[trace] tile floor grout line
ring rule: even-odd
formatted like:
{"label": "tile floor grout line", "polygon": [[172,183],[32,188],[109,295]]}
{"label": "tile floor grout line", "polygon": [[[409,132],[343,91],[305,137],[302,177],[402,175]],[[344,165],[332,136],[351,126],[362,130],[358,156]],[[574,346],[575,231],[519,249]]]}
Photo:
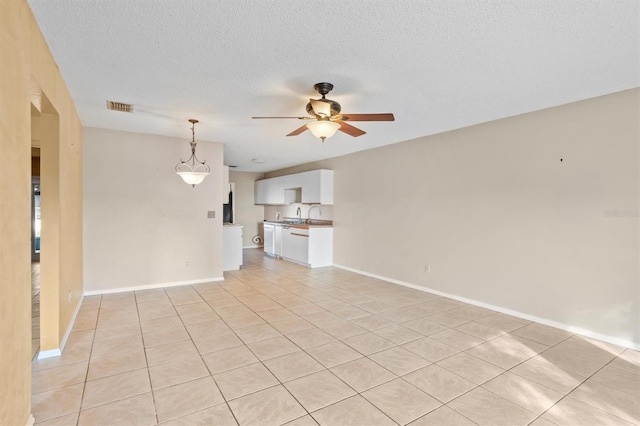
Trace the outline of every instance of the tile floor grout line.
{"label": "tile floor grout line", "polygon": [[[475,386],[467,391],[457,396],[443,405],[447,405],[452,402],[478,388],[488,391],[495,395],[499,398],[506,401],[516,405],[520,408],[530,412],[535,415],[536,414],[519,404],[513,402],[494,392],[489,389],[485,388],[483,385],[507,372],[511,372],[512,369],[528,361],[538,355],[543,352],[541,352],[526,359],[508,369],[505,369],[497,365],[481,359],[476,357],[472,354],[467,353],[466,350],[462,351],[442,359],[437,362],[450,358],[459,354],[460,353],[464,353],[475,358],[493,365],[499,368],[503,369],[503,372],[485,381],[481,384],[476,384],[472,382]],[[464,379],[470,382],[471,381],[467,379],[450,370],[445,368],[448,372]],[[451,409],[464,416],[464,414],[460,413],[452,407],[448,407]],[[536,382],[533,382],[548,389],[553,390],[547,387]],[[501,337],[509,334],[511,332],[506,332],[506,333],[497,337]],[[516,373],[512,373],[524,378],[524,379],[529,380],[525,377],[521,376]],[[543,351],[544,352],[552,347],[549,347]],[[535,421],[539,416],[531,421]],[[437,365],[437,363],[433,363],[432,365]],[[528,324],[522,327],[530,325]],[[531,422],[527,423],[530,424]]]}
{"label": "tile floor grout line", "polygon": [[[465,394],[470,392],[475,389],[481,387],[485,390],[490,392],[502,399],[512,403],[523,409],[530,412],[527,408],[508,400],[500,395],[494,392],[489,389],[483,387],[483,385],[492,380],[502,375],[507,372],[514,374],[526,380],[530,380],[527,378],[516,373],[511,371],[513,369],[522,364],[523,364],[537,356],[538,356],[552,348],[569,339],[575,336],[575,334],[571,334],[573,335],[567,337],[551,346],[548,346],[547,348],[540,352],[524,360],[510,368],[505,370],[497,376],[494,377],[471,389],[462,394],[450,401],[445,404],[449,405],[447,404],[461,397]],[[565,398],[576,389],[579,387],[591,377],[591,376],[585,378],[584,381],[575,386],[558,400],[536,417],[530,422],[527,424],[530,424],[536,420],[541,417],[549,410]],[[532,381],[538,385],[550,390],[560,393],[563,393],[550,388],[546,386],[531,380]],[[614,357],[613,359],[596,371],[591,375],[595,374],[615,359]],[[454,371],[446,370],[453,374],[457,374]],[[531,323],[521,327],[521,328],[525,327],[531,324]],[[505,334],[509,336],[510,332],[507,332]],[[481,361],[488,362],[479,358]],[[496,365],[497,367],[502,368],[502,367]],[[529,338],[524,340],[530,340]],[[472,356],[472,354],[466,354]],[[456,354],[449,356],[455,356]],[[461,351],[466,352],[467,351]],[[605,410],[599,410],[604,411]],[[534,342],[537,343],[539,342]],[[598,407],[593,407],[596,408]]]}
{"label": "tile floor grout line", "polygon": [[100,299],[100,303],[98,308],[98,312],[96,320],[96,329],[94,329],[91,341],[91,348],[89,351],[89,357],[87,363],[87,370],[85,374],[85,380],[83,384],[83,388],[82,393],[80,399],[80,404],[78,408],[78,413],[76,421],[76,426],[79,426],[80,418],[82,411],[82,405],[84,400],[84,396],[86,391],[86,387],[88,382],[88,376],[91,363],[91,356],[93,352],[93,346],[95,342],[95,335],[97,327],[98,320],[103,299],[101,294]]}
{"label": "tile floor grout line", "polygon": [[[420,389],[416,386],[403,379],[404,378],[400,376],[395,379],[389,381],[388,384],[391,381],[400,379],[409,385],[421,392],[424,393],[439,403],[440,405],[418,417],[404,424],[407,425],[415,421],[420,418],[425,416],[440,408],[445,405],[439,400],[433,396],[424,391]],[[360,395],[377,409],[383,413],[388,417],[390,417],[390,415],[386,413],[383,409],[377,406],[374,402],[370,400],[360,393],[357,393]],[[376,388],[384,384],[380,384],[363,392],[363,393]],[[396,423],[396,424],[400,425],[402,423],[396,422],[394,418],[390,419]]]}
{"label": "tile floor grout line", "polygon": [[[255,355],[258,360],[259,363],[263,365],[263,367],[267,369],[270,373],[278,382],[280,386],[282,386],[300,406],[304,409],[307,414],[305,414],[311,416],[314,420],[315,422],[315,418],[312,416],[312,412],[309,411],[291,392],[287,387],[284,382],[283,382],[274,374],[273,373],[264,362],[265,360],[262,359],[257,356],[249,346],[245,343],[245,346]],[[326,371],[330,372],[334,377],[339,380],[356,393],[356,395],[360,395],[360,393],[354,389],[337,376],[335,374],[332,370],[321,363],[320,363],[324,368],[324,370],[319,371],[321,372]],[[283,337],[287,338],[289,341],[297,347],[304,353],[308,356],[314,357],[312,355],[307,353],[305,349],[302,348],[295,344],[295,342],[291,341],[287,336],[283,334]],[[314,411],[318,411],[332,405],[336,404],[354,396],[355,395],[351,395],[351,396],[342,399],[319,409]],[[319,373],[319,372],[315,372],[308,374],[291,380],[285,383],[287,383],[293,381]],[[270,388],[266,388],[246,395],[241,396],[240,398],[253,394],[257,393],[263,390],[269,389]],[[347,362],[339,364],[333,367],[335,367],[348,363],[351,361],[347,361]],[[314,329],[321,329],[314,324],[312,324]],[[380,411],[388,417],[388,415],[381,410]],[[271,358],[269,359],[272,359],[279,358],[280,356],[277,357]],[[285,356],[290,354],[283,354],[281,356]],[[362,354],[365,359],[366,355]],[[256,312],[252,310],[253,312],[257,314]],[[240,338],[240,335],[236,337]],[[316,358],[316,362],[320,362],[317,360]],[[279,386],[275,385],[271,387]],[[273,301],[277,303],[279,302],[275,301]],[[250,310],[251,308],[247,306]],[[265,340],[269,340],[267,339],[262,339]],[[231,330],[234,331],[235,334],[235,330]],[[243,367],[239,367],[237,368],[241,368]],[[269,324],[269,322],[266,323]],[[228,370],[231,371],[233,370]],[[305,416],[300,416],[303,417]]]}
{"label": "tile floor grout line", "polygon": [[[136,310],[138,317],[138,325],[140,329],[140,333],[143,345],[143,351],[144,355],[148,379],[149,379],[150,391],[154,407],[155,417],[156,421],[156,425],[160,424],[158,414],[158,410],[155,396],[155,392],[153,390],[153,385],[151,379],[150,369],[147,354],[147,348],[145,344],[144,335],[142,328],[139,309],[138,304],[138,296],[134,290],[134,299],[136,306]],[[163,287],[163,293],[168,296]]]}
{"label": "tile floor grout line", "polygon": [[[284,389],[285,389],[288,394],[305,410],[306,414],[299,417],[303,417],[307,415],[311,416],[311,414],[306,408],[289,390],[284,384],[268,367],[261,358],[259,358],[255,352],[249,347],[247,343],[244,342],[230,326],[225,322],[225,323],[240,340],[241,341],[242,341],[244,346],[255,356],[258,361],[258,362],[252,364],[260,363],[278,382],[276,385],[263,389],[235,398],[236,399],[242,398],[252,394],[254,394],[273,387],[280,386]],[[220,389],[219,389],[223,398],[227,404],[227,405],[237,423],[239,424],[238,420],[235,416],[235,414],[229,405],[228,406],[229,402]],[[297,347],[303,351],[305,351],[303,349],[298,347],[294,342],[290,342],[293,344]],[[217,383],[213,377],[212,373],[212,377],[217,387]],[[259,316],[256,312],[252,310],[252,312],[253,312]],[[284,354],[281,356],[285,356],[289,354]],[[229,371],[233,371],[234,369],[230,369],[232,370],[226,370]],[[205,361],[205,365],[209,368]],[[244,367],[238,367],[236,369],[242,368]],[[212,308],[214,311],[215,312],[215,308]],[[267,339],[262,339],[265,340],[269,340]],[[273,302],[277,303],[277,301]],[[265,323],[269,324],[269,322]],[[273,358],[277,358],[279,357],[275,357]],[[312,373],[310,374],[314,374],[316,373]],[[242,303],[241,300],[240,303]],[[284,334],[283,337],[285,337]],[[291,420],[292,421],[296,419]],[[298,379],[293,379],[296,380]]]}
{"label": "tile floor grout line", "polygon": [[[191,343],[194,345],[202,362],[209,373],[209,378],[210,376],[222,398],[224,403],[238,425],[240,424],[235,414],[231,408],[229,402],[220,388],[217,382],[213,376],[214,376],[205,360],[204,361],[203,355],[197,347],[189,330],[183,320],[181,315],[176,311],[176,313],[186,331],[190,338]],[[177,419],[202,411],[212,407],[208,407],[201,410],[199,410],[180,417]],[[216,312],[214,308],[207,304],[214,313],[219,316],[222,321],[224,321],[220,315]],[[206,300],[203,299],[201,294],[195,289],[194,289],[200,298],[206,303]],[[169,297],[170,300],[175,309],[176,305],[173,304],[173,300]],[[225,325],[230,328],[226,322],[225,321]],[[193,380],[199,380],[198,378]],[[224,288],[222,289],[226,292]],[[217,404],[216,406],[221,404]]]}
{"label": "tile floor grout line", "polygon": [[[124,374],[145,369],[148,370],[148,366],[135,369],[123,372],[110,374],[93,380],[88,380],[88,373],[91,362],[91,355],[93,352],[93,345],[95,342],[95,337],[96,329],[91,330],[82,330],[85,331],[91,331],[93,335],[90,353],[87,367],[87,371],[84,384],[83,390],[83,394],[81,400],[81,405],[78,414],[82,413],[82,402],[84,398],[84,394],[87,384],[93,382],[104,379],[111,378],[120,374]],[[104,406],[113,403],[136,397],[145,394],[143,393],[138,394],[108,402],[103,403],[90,407],[86,408],[86,410],[92,409]],[[103,359],[108,357],[106,356],[95,359]],[[150,385],[150,393],[153,391]],[[104,341],[111,340],[112,339],[107,339]],[[78,420],[79,423],[79,417]]]}
{"label": "tile floor grout line", "polygon": [[[593,373],[585,378],[584,380],[574,387],[562,397],[557,401],[545,410],[537,417],[533,420],[529,424],[541,417],[545,414],[551,409],[562,401],[567,398],[576,390],[592,377],[600,371],[610,364],[620,356],[616,355],[615,357],[599,368]],[[576,400],[591,407],[602,412],[606,413],[610,415],[618,418],[626,422],[627,420],[623,419],[617,415],[608,411],[601,409],[581,400]]]}

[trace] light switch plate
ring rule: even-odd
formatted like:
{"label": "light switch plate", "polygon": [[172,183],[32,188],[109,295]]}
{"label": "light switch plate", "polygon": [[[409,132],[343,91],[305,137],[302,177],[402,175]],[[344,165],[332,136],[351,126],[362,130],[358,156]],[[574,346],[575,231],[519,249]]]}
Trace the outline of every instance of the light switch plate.
{"label": "light switch plate", "polygon": [[215,211],[208,211],[207,214],[207,218],[215,218]]}

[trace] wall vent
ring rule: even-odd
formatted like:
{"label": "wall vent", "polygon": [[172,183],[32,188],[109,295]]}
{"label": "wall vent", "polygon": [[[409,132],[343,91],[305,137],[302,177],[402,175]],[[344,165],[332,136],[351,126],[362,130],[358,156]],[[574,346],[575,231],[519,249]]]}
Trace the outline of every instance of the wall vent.
{"label": "wall vent", "polygon": [[107,100],[107,108],[110,110],[118,111],[123,112],[127,112],[132,113],[133,111],[133,105],[129,104],[111,101]]}

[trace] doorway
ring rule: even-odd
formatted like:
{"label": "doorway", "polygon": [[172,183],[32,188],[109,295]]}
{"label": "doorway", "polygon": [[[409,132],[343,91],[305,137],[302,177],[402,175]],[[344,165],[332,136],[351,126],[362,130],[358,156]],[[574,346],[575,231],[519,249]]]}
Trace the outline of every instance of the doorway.
{"label": "doorway", "polygon": [[60,260],[60,196],[60,120],[57,112],[44,93],[40,92],[36,100],[32,96],[31,111],[31,163],[32,167],[31,202],[31,252],[32,338],[32,357],[54,356],[60,354],[61,339],[60,326],[60,292],[59,288],[60,276],[59,266]]}
{"label": "doorway", "polygon": [[39,174],[35,175],[34,164],[35,160],[39,161],[39,157],[34,157],[32,152],[32,164],[31,207],[32,205],[31,214],[32,235],[31,242],[31,256],[32,262],[40,262],[41,233],[41,208],[40,185],[40,179]]}
{"label": "doorway", "polygon": [[[40,347],[40,258],[41,236],[41,214],[40,191],[39,162],[39,149],[32,149],[32,165],[31,218],[32,228],[31,232],[32,236],[31,241],[31,291],[32,333],[31,356],[32,360],[37,354]],[[37,151],[37,157],[35,156],[33,151]]]}

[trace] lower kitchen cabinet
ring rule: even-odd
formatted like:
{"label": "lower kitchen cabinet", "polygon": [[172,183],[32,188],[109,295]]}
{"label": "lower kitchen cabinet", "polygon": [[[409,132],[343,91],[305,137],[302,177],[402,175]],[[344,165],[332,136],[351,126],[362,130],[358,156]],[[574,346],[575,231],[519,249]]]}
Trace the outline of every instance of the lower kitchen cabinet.
{"label": "lower kitchen cabinet", "polygon": [[282,257],[295,262],[305,264],[309,264],[308,254],[309,238],[309,229],[303,229],[284,227],[282,234]]}
{"label": "lower kitchen cabinet", "polygon": [[305,228],[289,227],[285,226],[282,230],[282,258],[314,268],[315,267],[331,266],[333,263],[333,228],[329,227],[315,227]]}

